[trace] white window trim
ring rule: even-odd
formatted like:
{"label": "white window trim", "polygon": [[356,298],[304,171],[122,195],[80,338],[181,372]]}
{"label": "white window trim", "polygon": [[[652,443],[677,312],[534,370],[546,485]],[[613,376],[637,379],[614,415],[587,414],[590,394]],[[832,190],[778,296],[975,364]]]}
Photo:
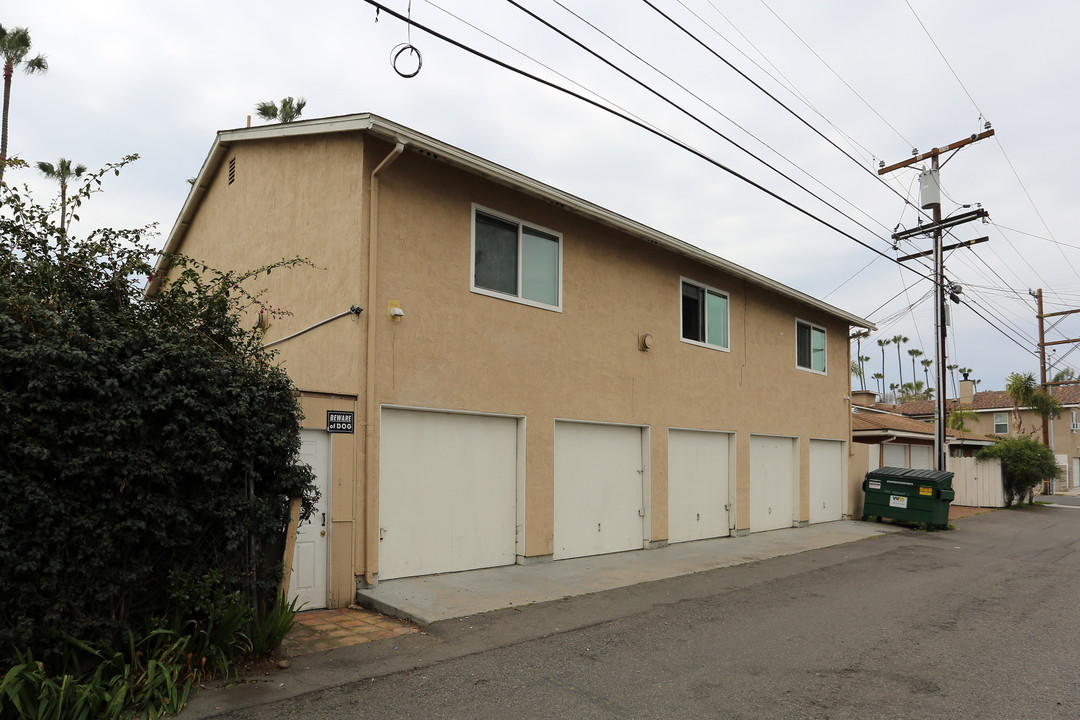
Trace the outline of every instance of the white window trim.
{"label": "white window trim", "polygon": [[[482,295],[555,312],[562,312],[563,296],[563,234],[533,222],[526,221],[473,202],[470,217],[470,292]],[[518,263],[517,272],[518,292],[517,296],[477,286],[475,282],[476,268],[476,250],[475,246],[476,234],[476,215],[478,211],[488,215],[518,225]],[[551,305],[532,300],[521,296],[522,269],[523,254],[521,250],[523,225],[557,238],[558,242],[558,250],[557,305]]]}
{"label": "white window trim", "polygon": [[[994,413],[994,417],[992,418],[994,429],[994,434],[1003,435],[1010,434],[1010,429],[1009,412],[1001,412],[999,411]],[[1005,415],[1004,425],[1005,423],[1005,428],[1004,432],[998,432],[997,428],[998,424],[996,415]]]}
{"label": "white window trim", "polygon": [[[823,376],[827,376],[829,367],[828,350],[828,332],[826,328],[806,320],[796,318],[796,331],[795,335],[796,345],[796,367],[800,370]],[[816,370],[811,367],[804,367],[799,364],[798,351],[798,327],[800,323],[806,325],[811,328],[811,331],[815,330],[819,330],[823,332],[825,336],[825,371]]]}
{"label": "white window trim", "polygon": [[[731,352],[731,315],[730,308],[731,300],[728,292],[681,275],[677,289],[678,293],[678,306],[680,311],[679,324],[679,337],[682,342],[695,346],[723,352]],[[682,336],[683,324],[683,303],[682,286],[684,282],[723,296],[726,302],[726,312],[727,344],[723,346],[689,339]]]}

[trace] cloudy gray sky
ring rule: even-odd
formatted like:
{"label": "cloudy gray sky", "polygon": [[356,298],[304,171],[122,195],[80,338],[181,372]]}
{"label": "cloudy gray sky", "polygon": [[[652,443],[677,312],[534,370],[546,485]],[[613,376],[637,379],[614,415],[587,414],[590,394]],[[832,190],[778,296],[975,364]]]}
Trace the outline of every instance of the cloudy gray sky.
{"label": "cloudy gray sky", "polygon": [[[993,222],[958,228],[955,239],[989,236],[990,242],[948,255],[945,267],[975,309],[954,306],[948,361],[973,368],[981,389],[1001,389],[1009,371],[1037,371],[1035,308],[1028,289],[1044,288],[1048,311],[1080,308],[1080,239],[1073,230],[1078,171],[1076,27],[1080,27],[1080,4],[1061,0],[1035,2],[892,0],[650,0],[708,46],[704,48],[642,0],[562,0],[580,19],[552,0],[517,0],[708,124],[708,130],[502,0],[412,0],[411,18],[478,50],[638,117],[891,257],[930,248],[925,238],[892,250],[891,232],[917,224],[916,211],[902,199],[917,196],[917,168],[898,171],[881,182],[874,171],[879,161],[894,162],[977,133],[989,120],[998,134],[952,156],[941,172],[946,216],[980,202]],[[697,157],[573,98],[488,63],[383,13],[362,0],[236,2],[103,0],[41,0],[7,5],[0,24],[27,27],[50,66],[47,76],[14,76],[10,124],[10,153],[33,163],[65,157],[95,168],[133,152],[142,156],[82,213],[81,229],[159,223],[163,236],[172,225],[218,130],[243,126],[256,101],[305,96],[305,118],[371,111],[630,217],[878,323],[881,330],[863,344],[868,374],[882,370],[877,338],[905,335],[904,380],[911,380],[910,347],[932,356],[934,324],[929,282]],[[412,80],[397,76],[389,60],[394,47],[409,40],[422,54],[423,68]],[[739,143],[838,209],[832,209],[720,137]],[[54,190],[33,170],[7,174],[45,197]],[[1080,338],[1080,320],[1065,319],[1047,339]],[[896,349],[889,346],[884,369],[887,382],[898,382]],[[796,113],[796,117],[717,58],[719,54]],[[406,14],[408,0],[385,0],[386,6]],[[1058,363],[1080,367],[1080,351]]]}

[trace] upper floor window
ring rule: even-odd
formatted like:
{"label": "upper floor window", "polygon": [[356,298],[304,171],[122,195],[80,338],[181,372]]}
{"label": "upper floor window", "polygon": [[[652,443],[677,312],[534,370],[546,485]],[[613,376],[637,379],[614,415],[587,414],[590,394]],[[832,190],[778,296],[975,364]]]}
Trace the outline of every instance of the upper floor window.
{"label": "upper floor window", "polygon": [[473,248],[472,291],[513,300],[523,303],[555,310],[561,310],[561,235],[522,222],[510,217],[474,207],[473,222]]}
{"label": "upper floor window", "polygon": [[796,332],[797,350],[797,367],[821,373],[826,373],[826,329],[800,320],[797,324]]}
{"label": "upper floor window", "polygon": [[725,350],[729,349],[728,332],[729,324],[728,295],[721,291],[684,279],[681,283],[681,319],[683,340]]}
{"label": "upper floor window", "polygon": [[996,412],[994,415],[994,434],[1004,435],[1009,433],[1008,420],[1008,412]]}

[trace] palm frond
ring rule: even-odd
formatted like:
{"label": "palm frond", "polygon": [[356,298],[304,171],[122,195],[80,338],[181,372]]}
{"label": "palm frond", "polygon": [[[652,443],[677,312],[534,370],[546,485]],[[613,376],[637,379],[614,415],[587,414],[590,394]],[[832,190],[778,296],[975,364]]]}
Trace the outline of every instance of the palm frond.
{"label": "palm frond", "polygon": [[278,118],[278,108],[276,103],[272,101],[264,101],[256,104],[255,109],[260,118],[267,120],[274,120]]}

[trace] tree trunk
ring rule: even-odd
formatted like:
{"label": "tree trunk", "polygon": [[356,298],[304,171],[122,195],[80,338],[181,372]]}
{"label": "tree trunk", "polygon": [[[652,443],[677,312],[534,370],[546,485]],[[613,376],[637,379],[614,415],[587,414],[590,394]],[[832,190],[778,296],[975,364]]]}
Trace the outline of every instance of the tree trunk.
{"label": "tree trunk", "polygon": [[8,136],[8,128],[10,93],[11,83],[13,71],[13,64],[9,61],[4,64],[4,87],[2,117],[2,123],[0,123],[0,182],[2,182],[7,160]]}

